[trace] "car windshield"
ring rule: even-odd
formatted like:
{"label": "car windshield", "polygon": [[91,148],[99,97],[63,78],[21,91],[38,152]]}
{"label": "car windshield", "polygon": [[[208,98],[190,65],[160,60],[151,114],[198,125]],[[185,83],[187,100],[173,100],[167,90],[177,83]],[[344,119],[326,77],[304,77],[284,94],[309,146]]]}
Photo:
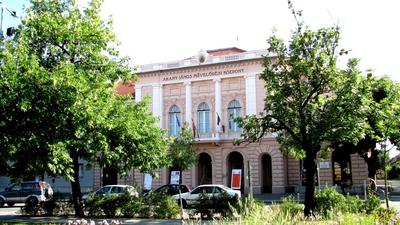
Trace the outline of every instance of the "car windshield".
{"label": "car windshield", "polygon": [[103,194],[108,193],[111,187],[107,186],[105,187],[103,187],[97,191],[96,190],[96,194]]}
{"label": "car windshield", "polygon": [[111,191],[111,193],[123,193],[124,191],[124,187],[116,186],[114,186]]}

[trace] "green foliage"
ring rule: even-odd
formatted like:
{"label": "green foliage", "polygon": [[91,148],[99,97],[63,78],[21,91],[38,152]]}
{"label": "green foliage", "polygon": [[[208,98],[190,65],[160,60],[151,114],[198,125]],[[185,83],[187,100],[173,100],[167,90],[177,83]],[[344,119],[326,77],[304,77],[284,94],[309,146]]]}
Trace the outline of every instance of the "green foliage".
{"label": "green foliage", "polygon": [[292,196],[287,196],[289,197],[285,197],[282,199],[282,203],[280,205],[281,209],[283,213],[288,215],[292,217],[292,216],[296,216],[297,214],[301,213],[303,208],[302,206],[296,198]]}
{"label": "green foliage", "polygon": [[358,195],[354,196],[347,194],[346,199],[345,206],[346,204],[346,212],[353,213],[359,213],[363,211],[364,203],[365,202],[362,202]]}
{"label": "green foliage", "polygon": [[320,214],[326,218],[330,218],[334,215],[339,212],[341,213],[346,211],[346,197],[339,193],[338,193],[334,187],[329,187],[317,192],[315,197],[316,203],[316,209]]}
{"label": "green foliage", "polygon": [[143,205],[143,200],[142,198],[138,198],[134,197],[129,199],[128,200],[125,204],[124,203],[121,209],[122,215],[125,217],[129,217],[131,218],[136,217],[140,214],[144,204]]}
{"label": "green foliage", "polygon": [[368,195],[368,199],[364,201],[363,208],[364,211],[368,214],[377,212],[381,208],[381,202],[380,200],[375,194],[371,193]]}
{"label": "green foliage", "polygon": [[175,200],[170,196],[156,193],[152,193],[144,198],[131,196],[128,194],[119,195],[99,196],[90,196],[85,202],[85,209],[90,217],[99,217],[103,216],[112,217],[117,217],[121,216],[133,218],[136,217],[148,217],[168,219],[169,218],[174,218],[179,215],[180,209]]}
{"label": "green foliage", "polygon": [[262,204],[261,203],[256,201],[251,195],[249,195],[244,198],[240,199],[242,200],[238,202],[238,206],[237,208],[239,213],[244,216],[250,215],[252,211],[256,208],[258,204]]}
{"label": "green foliage", "polygon": [[357,68],[357,60],[353,59],[348,61],[347,68],[342,69],[337,66],[337,61],[346,50],[339,50],[340,31],[339,27],[330,27],[313,30],[301,21],[301,12],[294,10],[292,5],[289,1],[289,7],[297,21],[297,26],[294,30],[288,43],[274,34],[268,40],[268,55],[263,62],[264,70],[260,77],[265,83],[266,94],[264,102],[264,112],[260,115],[253,115],[237,119],[243,131],[242,138],[239,142],[247,141],[254,142],[259,140],[267,133],[274,132],[278,135],[277,139],[280,145],[281,150],[298,159],[304,159],[304,166],[307,171],[306,179],[305,214],[310,215],[313,208],[316,167],[315,163],[317,154],[321,149],[322,143],[337,141],[357,142],[361,137],[368,124],[362,116],[364,111],[361,106],[363,101],[362,77],[360,72]]}
{"label": "green foliage", "polygon": [[[230,196],[227,192],[223,192],[218,195],[213,196],[209,196],[205,193],[201,193],[199,197],[194,206],[194,214],[200,214],[202,218],[212,219],[214,216],[214,214],[219,214],[223,217],[232,217],[232,215],[240,210],[248,210],[248,208],[242,208],[250,205],[244,205],[235,197]],[[248,204],[252,204],[249,201]]]}
{"label": "green foliage", "polygon": [[180,208],[178,204],[177,205],[177,201],[170,196],[166,195],[162,195],[160,199],[158,199],[158,201],[157,205],[155,205],[154,213],[153,217],[159,219],[167,219],[176,218],[178,214],[179,216],[180,210]]}
{"label": "green foliage", "polygon": [[164,132],[157,126],[157,120],[148,110],[148,101],[135,103],[130,97],[116,96],[114,85],[116,81],[136,79],[127,58],[121,57],[116,49],[117,41],[112,31],[111,21],[103,21],[100,14],[102,0],[92,0],[85,9],[80,8],[74,0],[32,0],[15,38],[6,42],[0,52],[0,84],[2,88],[0,92],[0,138],[1,158],[0,167],[11,161],[8,174],[14,177],[41,175],[46,172],[52,175],[60,175],[71,181],[75,206],[78,214],[82,214],[79,205],[79,195],[78,159],[82,158],[93,164],[97,163],[102,167],[112,166],[118,169],[119,175],[125,175],[134,168],[148,172],[167,165],[167,148],[168,140]]}
{"label": "green foliage", "polygon": [[182,129],[178,136],[174,137],[170,145],[169,150],[169,158],[171,161],[172,167],[179,168],[182,170],[186,170],[192,167],[197,161],[197,154],[193,146],[194,139],[192,133],[193,132],[186,121],[183,125]]}

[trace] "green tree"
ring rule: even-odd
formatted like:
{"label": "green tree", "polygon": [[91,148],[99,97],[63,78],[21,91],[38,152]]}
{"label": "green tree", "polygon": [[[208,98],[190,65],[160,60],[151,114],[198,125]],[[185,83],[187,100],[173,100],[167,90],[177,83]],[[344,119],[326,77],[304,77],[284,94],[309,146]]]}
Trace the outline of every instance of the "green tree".
{"label": "green tree", "polygon": [[167,151],[168,141],[164,132],[157,125],[156,120],[148,110],[148,100],[136,103],[127,97],[115,95],[114,81],[118,79],[128,80],[134,78],[132,70],[128,65],[128,60],[119,56],[119,52],[115,48],[117,44],[110,21],[104,22],[100,15],[101,0],[92,0],[85,9],[80,9],[74,0],[32,0],[31,5],[14,39],[7,42],[1,50],[1,91],[0,146],[6,153],[4,160],[9,160],[8,171],[11,176],[26,174],[31,176],[40,175],[45,172],[55,175],[61,175],[71,181],[75,215],[82,216],[81,193],[79,181],[79,158],[104,166],[117,165],[120,174],[124,175],[133,168],[148,172],[167,165]]}
{"label": "green tree", "polygon": [[182,171],[189,169],[198,161],[197,154],[193,146],[194,139],[193,136],[192,131],[189,125],[185,122],[180,133],[175,138],[174,136],[172,141],[169,147],[169,159],[171,160],[171,164],[172,168],[178,169],[182,174]]}
{"label": "green tree", "polygon": [[[180,172],[180,183],[182,183],[182,179],[181,179],[183,171],[189,169],[197,163],[198,159],[197,154],[193,146],[194,139],[191,128],[190,128],[189,124],[185,122],[178,136],[174,137],[170,145],[169,150],[169,158],[171,161],[171,165],[173,169],[178,169]],[[179,196],[179,202],[180,202],[182,217],[183,215],[183,204],[181,196]],[[182,193],[179,187],[179,195]]]}
{"label": "green tree", "polygon": [[[351,153],[357,153],[364,158],[368,166],[368,177],[374,180],[376,179],[376,173],[379,168],[385,170],[385,164],[388,159],[387,151],[394,146],[398,147],[400,138],[399,122],[400,108],[399,102],[400,98],[400,85],[386,77],[381,77],[379,78],[369,73],[367,77],[363,79],[363,85],[365,92],[363,103],[364,114],[362,115],[368,126],[364,131],[363,138],[356,143],[347,143],[339,142],[332,144],[333,148]],[[386,151],[382,148],[376,148],[381,144],[386,147]]]}
{"label": "green tree", "polygon": [[317,167],[316,163],[317,153],[328,143],[333,140],[345,140],[349,142],[355,142],[359,139],[366,122],[358,115],[362,111],[360,107],[364,90],[356,88],[362,83],[361,75],[357,68],[357,60],[349,60],[347,68],[343,70],[337,67],[337,58],[346,51],[339,51],[338,47],[340,36],[340,31],[339,27],[323,28],[313,31],[300,20],[301,13],[294,10],[289,1],[289,7],[292,11],[297,21],[297,28],[293,31],[290,42],[287,46],[284,41],[274,35],[268,39],[269,49],[269,57],[265,57],[264,64],[265,69],[259,77],[265,81],[266,94],[265,101],[265,112],[259,116],[253,115],[238,119],[243,131],[242,138],[239,142],[248,141],[252,142],[260,140],[267,132],[275,132],[282,151],[302,160],[306,173],[305,202],[304,214],[309,217],[315,209],[315,179]]}

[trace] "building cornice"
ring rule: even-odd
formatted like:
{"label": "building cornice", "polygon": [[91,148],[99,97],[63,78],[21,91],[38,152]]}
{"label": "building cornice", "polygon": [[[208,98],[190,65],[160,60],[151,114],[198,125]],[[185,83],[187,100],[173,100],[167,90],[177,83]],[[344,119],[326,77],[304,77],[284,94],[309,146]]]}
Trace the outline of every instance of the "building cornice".
{"label": "building cornice", "polygon": [[224,55],[220,56],[209,56],[204,63],[199,63],[197,59],[193,58],[183,60],[173,61],[162,63],[157,63],[142,65],[138,66],[137,71],[139,76],[147,77],[152,76],[163,74],[167,75],[171,74],[189,72],[195,72],[196,70],[209,69],[214,67],[217,68],[221,68],[221,66],[233,66],[242,63],[254,61],[258,62],[262,59],[267,55],[267,50],[256,50],[254,51],[249,51],[237,54]]}

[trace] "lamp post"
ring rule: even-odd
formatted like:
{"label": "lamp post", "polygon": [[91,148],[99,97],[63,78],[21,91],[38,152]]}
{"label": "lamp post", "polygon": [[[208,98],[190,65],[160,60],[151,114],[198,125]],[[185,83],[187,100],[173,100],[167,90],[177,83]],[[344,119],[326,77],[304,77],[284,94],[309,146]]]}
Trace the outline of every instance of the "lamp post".
{"label": "lamp post", "polygon": [[[12,17],[16,18],[20,18],[17,15],[16,11],[13,11],[8,8],[5,2],[5,0],[0,0],[1,7],[0,24],[0,39],[3,39],[4,37],[3,27],[4,19],[4,10],[8,11]],[[10,35],[11,37],[12,33],[13,33],[11,29],[9,34],[9,32],[7,32],[7,35]]]}

